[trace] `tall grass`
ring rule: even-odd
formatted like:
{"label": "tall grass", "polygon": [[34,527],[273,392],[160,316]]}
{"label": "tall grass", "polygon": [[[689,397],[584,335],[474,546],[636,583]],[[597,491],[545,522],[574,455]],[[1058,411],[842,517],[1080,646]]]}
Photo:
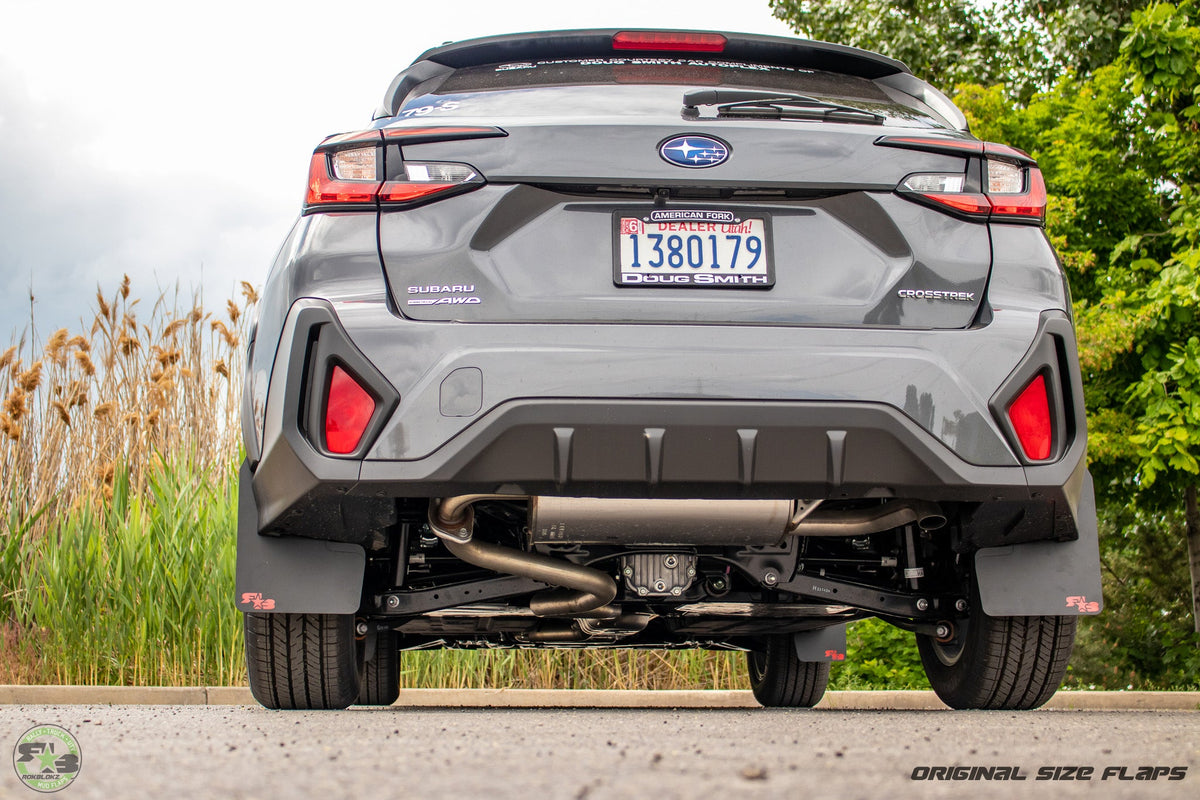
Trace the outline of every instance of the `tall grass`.
{"label": "tall grass", "polygon": [[[127,277],[110,296],[97,292],[94,318],[78,333],[58,329],[43,342],[32,329],[0,354],[0,671],[0,683],[61,683],[167,685],[229,685],[245,683],[240,615],[233,606],[240,381],[245,327],[258,295],[244,283],[240,302],[227,301],[219,315],[206,311],[196,297],[186,304],[164,294],[144,314]],[[548,651],[458,651],[406,653],[402,661],[402,683],[409,687],[620,688],[747,688],[748,682],[741,653],[692,651],[552,650]]]}
{"label": "tall grass", "polygon": [[185,304],[178,295],[161,295],[147,311],[133,293],[127,275],[110,297],[98,290],[93,318],[76,333],[60,328],[42,342],[32,326],[0,355],[0,575],[0,680],[178,684],[197,681],[236,682],[242,675],[238,616],[231,608],[236,512],[234,469],[238,454],[238,413],[244,330],[258,294],[244,283],[241,302],[228,301],[220,314],[207,313],[196,296]]}
{"label": "tall grass", "polygon": [[5,601],[9,615],[26,635],[17,640],[9,659],[10,680],[79,684],[136,685],[222,685],[245,680],[239,615],[232,605],[236,515],[235,476],[227,467],[214,477],[197,470],[191,462],[184,461],[145,473],[145,491],[135,492],[128,469],[119,471],[111,487],[111,496],[101,506],[80,505],[57,518],[53,531],[42,537],[26,537],[0,565],[0,578],[9,589]]}
{"label": "tall grass", "polygon": [[645,689],[748,689],[749,685],[744,656],[741,652],[687,650],[679,651],[594,650],[561,649],[557,650],[537,650],[429,651],[404,653],[401,662],[401,685],[405,687],[456,688]]}

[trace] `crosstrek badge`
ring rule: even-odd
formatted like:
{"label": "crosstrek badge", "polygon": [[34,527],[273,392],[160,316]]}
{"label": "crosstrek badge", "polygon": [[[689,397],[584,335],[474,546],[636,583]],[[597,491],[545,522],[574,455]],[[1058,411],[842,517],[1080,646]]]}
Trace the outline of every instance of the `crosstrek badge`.
{"label": "crosstrek badge", "polygon": [[914,289],[904,289],[897,292],[897,296],[904,299],[946,300],[955,301],[974,302],[977,293],[972,292]]}

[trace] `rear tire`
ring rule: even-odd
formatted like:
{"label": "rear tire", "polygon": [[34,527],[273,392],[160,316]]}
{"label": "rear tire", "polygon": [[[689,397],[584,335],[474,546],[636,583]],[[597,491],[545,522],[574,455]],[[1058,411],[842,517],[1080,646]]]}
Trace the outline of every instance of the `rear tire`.
{"label": "rear tire", "polygon": [[275,709],[344,709],[354,702],[360,691],[361,651],[355,637],[355,619],[353,615],[317,614],[259,614],[245,613],[244,624],[248,677],[253,696],[265,707]]}
{"label": "rear tire", "polygon": [[762,640],[766,649],[746,652],[752,691],[759,703],[766,707],[812,707],[822,698],[827,686],[830,669],[829,662],[813,662],[801,661],[796,652],[792,635],[773,635]]}
{"label": "rear tire", "polygon": [[1024,710],[1040,707],[1054,694],[1063,679],[1073,647],[1078,618],[1070,616],[989,617],[975,603],[970,618],[961,624],[954,639],[944,644],[927,635],[917,634],[917,644],[926,674],[934,691],[943,702],[954,709],[987,709]]}
{"label": "rear tire", "polygon": [[357,705],[391,706],[397,699],[399,694],[399,641],[395,631],[381,631],[377,633],[373,658],[364,663],[363,675]]}

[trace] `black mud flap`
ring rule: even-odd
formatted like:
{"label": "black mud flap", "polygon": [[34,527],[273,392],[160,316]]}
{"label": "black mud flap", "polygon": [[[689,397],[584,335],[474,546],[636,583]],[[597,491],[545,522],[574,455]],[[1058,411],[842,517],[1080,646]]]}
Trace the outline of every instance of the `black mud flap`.
{"label": "black mud flap", "polygon": [[359,545],[300,538],[262,536],[257,531],[258,513],[252,489],[249,467],[243,462],[239,474],[239,504],[235,602],[240,611],[255,612],[354,614],[359,609],[365,568],[365,550]]}
{"label": "black mud flap", "polygon": [[1096,512],[1093,484],[1090,474],[1085,474],[1078,505],[1077,527],[1079,539],[1069,542],[1035,542],[977,550],[975,557],[975,571],[983,611],[990,616],[1095,615],[1103,609]]}
{"label": "black mud flap", "polygon": [[797,633],[793,636],[795,650],[799,659],[808,662],[831,661],[845,661],[847,646],[846,624],[839,624],[817,630]]}

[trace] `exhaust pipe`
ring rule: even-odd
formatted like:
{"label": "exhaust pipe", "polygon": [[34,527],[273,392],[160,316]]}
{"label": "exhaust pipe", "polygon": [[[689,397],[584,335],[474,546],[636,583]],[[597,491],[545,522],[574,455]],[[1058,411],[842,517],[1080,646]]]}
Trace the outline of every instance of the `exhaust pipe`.
{"label": "exhaust pipe", "polygon": [[537,629],[524,634],[519,635],[519,639],[529,643],[544,644],[573,643],[586,641],[587,635],[580,629],[572,624],[550,624],[543,625]]}
{"label": "exhaust pipe", "polygon": [[[600,615],[615,618],[621,610],[608,606],[617,594],[617,585],[611,577],[602,571],[536,553],[530,553],[471,539],[475,517],[470,504],[480,499],[515,499],[511,496],[489,495],[475,495],[454,498],[430,505],[429,523],[433,531],[456,557],[470,564],[498,572],[527,578],[563,588],[539,594],[531,598],[530,609],[535,615],[576,617]],[[453,514],[442,514],[447,506]]]}
{"label": "exhaust pipe", "polygon": [[930,502],[900,500],[864,509],[841,511],[818,511],[811,513],[790,531],[793,535],[833,537],[859,536],[888,530],[915,522],[923,531],[936,530],[946,525],[947,519],[938,506]]}
{"label": "exhaust pipe", "polygon": [[691,544],[779,544],[787,536],[858,537],[916,523],[923,531],[944,527],[948,520],[937,505],[926,501],[898,500],[864,509],[841,511],[818,511],[820,501],[666,500],[613,501],[594,498],[554,498],[488,494],[459,495],[431,502],[428,518],[431,529],[457,558],[481,568],[536,580],[559,588],[533,596],[529,609],[537,616],[604,619],[620,616],[620,609],[609,605],[618,593],[616,582],[607,573],[561,559],[473,540],[474,518],[473,503],[486,499],[530,500],[530,526],[532,543],[569,542],[627,544],[668,543]]}
{"label": "exhaust pipe", "polygon": [[651,614],[624,614],[610,620],[578,619],[571,623],[549,622],[532,631],[517,636],[519,640],[529,643],[551,644],[589,641],[612,642],[635,635],[643,631],[655,616]]}
{"label": "exhaust pipe", "polygon": [[531,544],[575,543],[617,545],[778,545],[789,535],[833,537],[853,537],[880,532],[915,523],[923,530],[937,530],[948,522],[937,503],[916,500],[896,500],[862,509],[839,511],[820,510],[821,500],[713,500],[623,499],[536,496],[527,498],[506,495],[480,494],[451,497],[440,501],[430,520],[438,535],[448,541],[469,542],[473,525],[472,503],[487,499],[529,499],[529,534]]}

